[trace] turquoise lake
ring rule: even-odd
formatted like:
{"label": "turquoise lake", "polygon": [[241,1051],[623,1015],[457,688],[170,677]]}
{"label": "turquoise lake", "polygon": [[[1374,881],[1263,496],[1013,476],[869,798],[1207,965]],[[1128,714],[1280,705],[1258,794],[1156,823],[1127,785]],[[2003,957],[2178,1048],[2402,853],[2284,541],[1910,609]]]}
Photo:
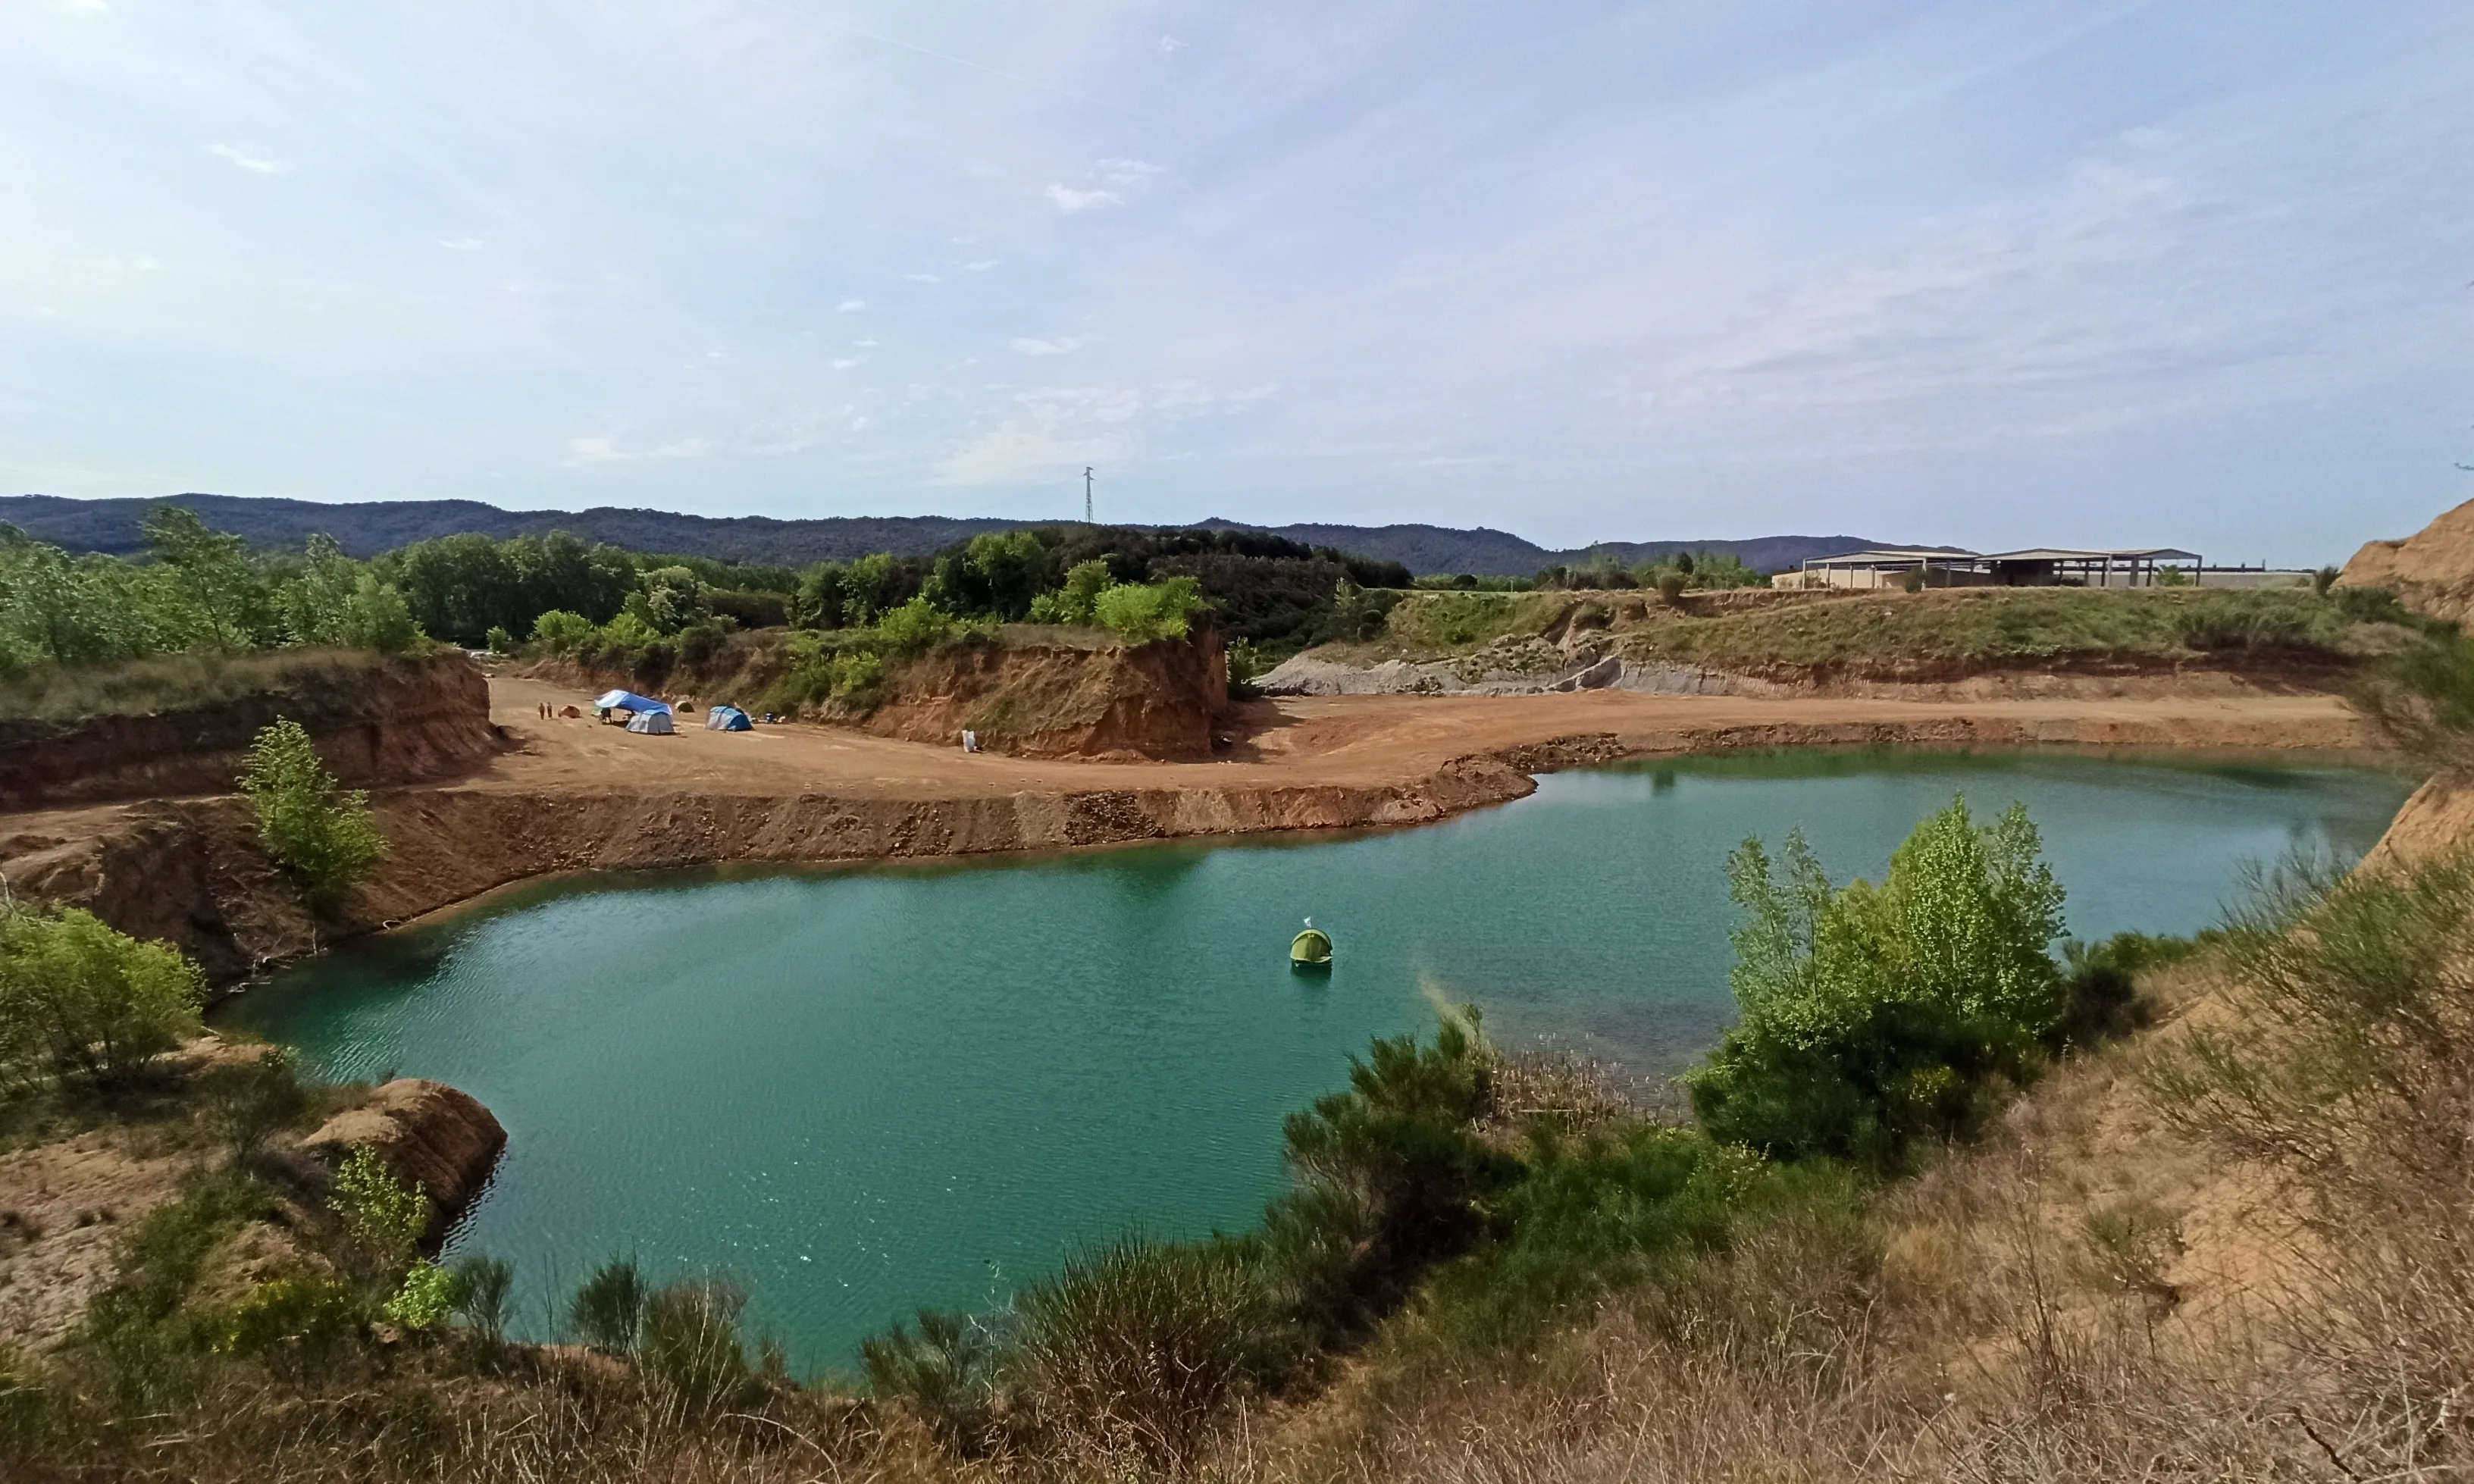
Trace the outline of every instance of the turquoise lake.
{"label": "turquoise lake", "polygon": [[[860,1339],[920,1306],[991,1306],[1071,1247],[1130,1227],[1174,1236],[1246,1226],[1280,1181],[1280,1117],[1336,1084],[1370,1036],[1429,1029],[1438,1002],[1480,1005],[1490,1036],[1508,1047],[1546,1034],[1653,1072],[1681,1069],[1731,1021],[1725,857],[1744,837],[1804,829],[1835,878],[1873,876],[1914,823],[1962,792],[1982,818],[2022,800],[2042,831],[2075,936],[2197,930],[2243,894],[2245,870],[2300,850],[2356,858],[2377,839],[2409,790],[2397,775],[2336,765],[2045,753],[1873,752],[1738,754],[1547,775],[1532,797],[1426,828],[1361,835],[1180,842],[1075,854],[829,869],[571,879],[517,889],[440,922],[355,943],[247,993],[216,1019],[292,1045],[320,1079],[429,1076],[468,1089],[494,1109],[511,1137],[495,1180],[451,1241],[515,1261],[525,1333],[547,1333],[552,1302],[604,1257],[632,1253],[654,1278],[720,1271],[750,1287],[752,1319],[785,1337],[798,1370],[850,1366]],[[1329,978],[1293,977],[1285,947],[1306,914],[1337,940]]]}

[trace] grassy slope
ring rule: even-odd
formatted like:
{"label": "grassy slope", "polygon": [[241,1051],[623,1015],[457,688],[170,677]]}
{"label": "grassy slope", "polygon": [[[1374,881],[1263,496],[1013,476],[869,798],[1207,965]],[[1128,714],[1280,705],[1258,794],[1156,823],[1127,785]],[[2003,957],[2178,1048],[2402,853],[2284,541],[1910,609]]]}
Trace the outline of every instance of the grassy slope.
{"label": "grassy slope", "polygon": [[2192,663],[2341,662],[2373,642],[2329,603],[2302,591],[2242,592],[2173,590],[2117,592],[2045,587],[1788,598],[1726,608],[1688,598],[1685,609],[1669,608],[1645,594],[1419,594],[1397,605],[1377,649],[1384,654],[1426,661],[1558,634],[1561,622],[1601,625],[1625,657],[1787,678],[1816,675],[1890,678],[2057,666],[2158,669]]}
{"label": "grassy slope", "polygon": [[291,649],[241,655],[183,654],[83,669],[37,668],[11,691],[12,713],[23,718],[64,721],[103,716],[139,716],[213,704],[255,693],[371,686],[376,671],[402,662],[362,650]]}

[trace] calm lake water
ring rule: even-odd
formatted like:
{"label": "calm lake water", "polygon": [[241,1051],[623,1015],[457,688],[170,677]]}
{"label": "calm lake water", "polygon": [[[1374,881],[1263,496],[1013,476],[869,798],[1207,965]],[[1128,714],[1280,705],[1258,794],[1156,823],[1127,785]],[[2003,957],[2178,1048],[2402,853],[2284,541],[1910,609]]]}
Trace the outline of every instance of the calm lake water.
{"label": "calm lake water", "polygon": [[[217,1018],[293,1045],[319,1078],[436,1077],[483,1099],[511,1134],[498,1174],[453,1241],[515,1260],[529,1330],[595,1261],[630,1253],[656,1277],[722,1270],[749,1284],[753,1319],[785,1336],[800,1368],[849,1365],[859,1339],[920,1305],[987,1306],[1078,1243],[1134,1227],[1175,1236],[1247,1225],[1279,1182],[1280,1116],[1339,1083],[1369,1037],[1430,1028],[1435,1003],[1477,1003],[1501,1045],[1550,1034],[1648,1069],[1676,1070],[1718,1037],[1730,1018],[1724,856],[1744,838],[1803,827],[1834,877],[1875,876],[1916,821],[1963,792],[1982,817],[2024,800],[2067,888],[2073,934],[2195,931],[2241,894],[2244,868],[2302,849],[2357,857],[2374,841],[2408,791],[2396,776],[2350,767],[2092,756],[1868,752],[1736,755],[1548,775],[1533,797],[1423,829],[1306,840],[1190,842],[1001,861],[562,881],[514,892],[445,922],[355,944],[249,993]],[[1292,977],[1285,947],[1307,913],[1337,939],[1329,979]]]}

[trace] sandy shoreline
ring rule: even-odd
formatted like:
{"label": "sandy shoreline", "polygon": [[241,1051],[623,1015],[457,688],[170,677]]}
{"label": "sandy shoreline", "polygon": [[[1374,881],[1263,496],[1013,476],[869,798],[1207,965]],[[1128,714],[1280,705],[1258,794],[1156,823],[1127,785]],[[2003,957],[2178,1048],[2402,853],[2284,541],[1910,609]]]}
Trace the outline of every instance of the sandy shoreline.
{"label": "sandy shoreline", "polygon": [[373,801],[394,849],[336,921],[313,922],[257,846],[245,806],[230,796],[168,799],[0,816],[0,868],[19,893],[88,906],[126,931],[175,940],[227,985],[357,933],[416,919],[520,881],[573,871],[654,869],[738,863],[812,864],[1083,847],[1133,840],[1426,823],[1529,793],[1536,772],[1632,758],[1752,747],[1904,745],[1983,747],[2069,744],[2151,749],[2359,752],[2370,739],[2341,699],[2315,693],[1931,701],[1846,697],[1747,698],[1600,692],[1535,696],[1306,697],[1251,703],[1230,728],[1226,761],[1183,763],[1024,760],[802,724],[718,735],[693,724],[673,738],[637,736],[586,719],[544,719],[539,710],[584,700],[572,688],[505,677],[491,681],[492,720],[505,731],[510,749],[460,780],[379,791]]}

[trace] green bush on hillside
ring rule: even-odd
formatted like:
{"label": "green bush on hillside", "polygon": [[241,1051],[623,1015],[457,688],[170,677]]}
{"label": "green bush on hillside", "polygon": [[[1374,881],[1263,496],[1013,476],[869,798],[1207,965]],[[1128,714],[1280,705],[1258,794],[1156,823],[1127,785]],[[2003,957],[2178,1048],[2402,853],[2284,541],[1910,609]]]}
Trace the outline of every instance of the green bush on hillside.
{"label": "green bush on hillside", "polygon": [[1033,1401],[1036,1424],[1105,1452],[1138,1454],[1157,1466],[1171,1466],[1190,1457],[1222,1408],[1280,1374],[1291,1358],[1278,1321],[1241,1249],[1230,1243],[1176,1244],[1128,1237],[1070,1256],[1055,1275],[1027,1287],[1014,1301],[1019,1326],[1011,1360],[1019,1385]]}
{"label": "green bush on hillside", "polygon": [[77,1075],[101,1085],[125,1082],[152,1058],[199,1032],[204,982],[197,968],[170,944],[134,940],[82,909],[31,910],[12,904],[0,910],[0,1073],[19,1082],[47,1075]]}
{"label": "green bush on hillside", "polygon": [[1731,979],[1740,1022],[1689,1080],[1696,1112],[1711,1133],[1787,1158],[1824,1155],[1892,1166],[1914,1137],[1962,1132],[1982,1111],[1982,1093],[1998,1079],[2022,1079],[2060,1019],[2059,974],[2049,948],[2061,930],[2062,888],[2042,858],[2040,838],[2022,808],[2015,806],[1989,827],[1976,826],[1962,798],[1925,822],[1899,848],[1880,888],[1860,880],[1834,890],[1800,832],[1787,838],[1782,877],[1758,839],[1749,839],[1729,861],[1731,893],[1747,917],[1734,935],[1737,958]]}
{"label": "green bush on hillside", "polygon": [[402,1272],[414,1261],[417,1247],[430,1218],[429,1199],[418,1186],[394,1175],[370,1145],[356,1143],[337,1171],[327,1204],[355,1243],[369,1272],[389,1277]]}
{"label": "green bush on hillside", "polygon": [[313,906],[328,906],[387,851],[387,843],[371,819],[366,792],[342,791],[326,768],[305,730],[289,718],[279,718],[258,734],[238,785],[255,810],[261,840],[275,860],[292,875]]}
{"label": "green bush on hillside", "polygon": [[1102,591],[1093,601],[1093,613],[1098,623],[1128,643],[1138,643],[1185,637],[1192,616],[1205,608],[1196,578],[1177,575],[1157,583],[1114,585]]}
{"label": "green bush on hillside", "polygon": [[1094,559],[1078,564],[1064,573],[1057,589],[1035,596],[1027,613],[1032,622],[1086,626],[1097,624],[1097,602],[1100,595],[1114,583],[1109,563],[1103,559]]}

